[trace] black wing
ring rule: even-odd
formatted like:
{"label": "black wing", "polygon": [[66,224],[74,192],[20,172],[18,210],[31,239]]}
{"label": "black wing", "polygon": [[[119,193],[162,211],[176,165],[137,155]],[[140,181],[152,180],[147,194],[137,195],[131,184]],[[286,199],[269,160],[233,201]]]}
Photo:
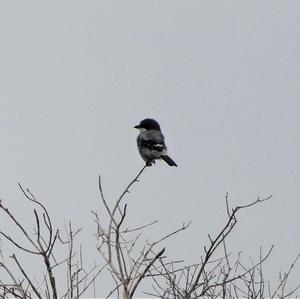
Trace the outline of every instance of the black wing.
{"label": "black wing", "polygon": [[151,130],[140,134],[138,140],[138,145],[152,150],[156,150],[161,152],[166,149],[166,146],[164,141],[164,137],[161,132],[157,131],[151,131]]}

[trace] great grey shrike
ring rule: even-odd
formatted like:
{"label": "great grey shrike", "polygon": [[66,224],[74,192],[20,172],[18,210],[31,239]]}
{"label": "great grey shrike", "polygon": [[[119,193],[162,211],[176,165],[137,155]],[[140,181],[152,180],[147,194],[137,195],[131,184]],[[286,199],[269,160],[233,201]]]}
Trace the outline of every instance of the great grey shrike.
{"label": "great grey shrike", "polygon": [[165,161],[168,165],[177,167],[177,164],[169,157],[167,153],[167,149],[164,136],[161,131],[160,125],[157,121],[153,119],[148,118],[143,120],[138,124],[134,128],[141,130],[137,138],[137,144],[138,150],[141,156],[146,163],[147,166],[151,166],[157,159],[161,159]]}

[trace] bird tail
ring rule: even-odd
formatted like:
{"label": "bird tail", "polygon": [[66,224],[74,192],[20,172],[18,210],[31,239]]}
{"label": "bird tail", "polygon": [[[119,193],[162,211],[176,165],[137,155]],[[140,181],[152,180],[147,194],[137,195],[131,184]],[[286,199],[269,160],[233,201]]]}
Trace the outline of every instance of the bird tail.
{"label": "bird tail", "polygon": [[167,155],[161,155],[161,158],[170,166],[176,166],[177,168],[177,164]]}

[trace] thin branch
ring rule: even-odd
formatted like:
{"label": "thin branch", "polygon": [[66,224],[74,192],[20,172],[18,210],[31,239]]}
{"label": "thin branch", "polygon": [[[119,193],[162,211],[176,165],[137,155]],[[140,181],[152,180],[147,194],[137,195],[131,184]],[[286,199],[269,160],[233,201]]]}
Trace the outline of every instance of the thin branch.
{"label": "thin branch", "polygon": [[157,253],[157,254],[150,262],[141,274],[133,286],[132,290],[130,292],[130,297],[128,298],[133,298],[133,296],[137,288],[137,287],[141,281],[144,277],[147,272],[159,257],[165,252],[165,248],[164,248]]}
{"label": "thin branch", "polygon": [[12,256],[11,256],[13,260],[14,260],[22,274],[26,279],[33,291],[39,299],[42,299],[42,297],[26,273],[24,269],[23,269],[15,255],[14,253]]}

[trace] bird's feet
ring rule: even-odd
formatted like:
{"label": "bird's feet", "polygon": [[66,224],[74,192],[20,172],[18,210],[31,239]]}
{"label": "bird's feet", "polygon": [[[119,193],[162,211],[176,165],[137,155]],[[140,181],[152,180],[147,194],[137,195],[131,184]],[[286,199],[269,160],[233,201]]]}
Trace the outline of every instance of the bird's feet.
{"label": "bird's feet", "polygon": [[146,166],[150,167],[155,164],[155,160],[151,160],[153,161],[148,161],[146,162]]}

